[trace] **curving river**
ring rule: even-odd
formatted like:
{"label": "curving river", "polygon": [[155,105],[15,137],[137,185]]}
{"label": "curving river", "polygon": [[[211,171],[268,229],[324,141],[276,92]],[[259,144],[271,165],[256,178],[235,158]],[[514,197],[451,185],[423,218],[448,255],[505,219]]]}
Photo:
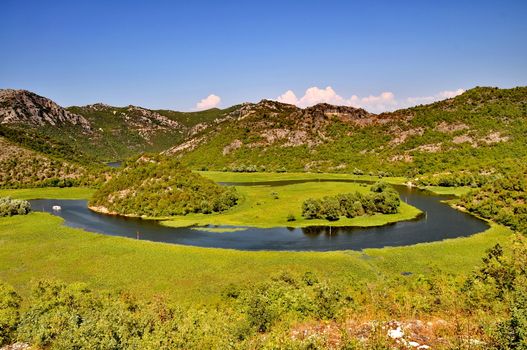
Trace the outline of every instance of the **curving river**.
{"label": "curving river", "polygon": [[[401,195],[401,199],[423,211],[424,215],[415,220],[399,222],[383,226],[366,228],[354,227],[322,227],[292,228],[283,227],[273,228],[248,228],[242,231],[221,233],[200,231],[189,228],[172,228],[161,225],[156,221],[105,215],[93,212],[87,208],[87,200],[58,200],[50,199],[30,200],[33,210],[48,212],[63,218],[68,226],[109,235],[161,242],[204,247],[225,248],[244,250],[307,251],[358,250],[369,248],[379,248],[387,246],[401,246],[467,236],[488,229],[487,223],[472,216],[454,209],[442,202],[453,197],[434,195],[426,191],[404,186],[394,186]],[[287,181],[252,182],[248,183],[223,183],[223,185],[250,186],[262,185],[274,187],[305,182],[358,182],[353,180],[292,180]],[[52,211],[54,204],[63,207],[60,211]]]}

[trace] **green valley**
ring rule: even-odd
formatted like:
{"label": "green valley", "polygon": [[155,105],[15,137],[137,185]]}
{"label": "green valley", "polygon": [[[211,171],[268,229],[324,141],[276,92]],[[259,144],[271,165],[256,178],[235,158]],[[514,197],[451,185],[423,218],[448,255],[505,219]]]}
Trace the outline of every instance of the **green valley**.
{"label": "green valley", "polygon": [[[426,105],[377,114],[353,107],[319,104],[304,109],[270,100],[196,112],[181,112],[99,104],[65,108],[28,91],[2,90],[0,109],[0,147],[0,197],[9,216],[0,218],[0,346],[21,342],[42,349],[171,349],[175,348],[248,349],[405,349],[413,343],[439,349],[513,349],[524,328],[526,195],[527,89],[474,88],[456,97]],[[104,165],[108,160],[122,160],[117,168]],[[390,336],[395,331],[405,332],[404,339]],[[33,211],[26,210],[25,200],[31,201]]]}

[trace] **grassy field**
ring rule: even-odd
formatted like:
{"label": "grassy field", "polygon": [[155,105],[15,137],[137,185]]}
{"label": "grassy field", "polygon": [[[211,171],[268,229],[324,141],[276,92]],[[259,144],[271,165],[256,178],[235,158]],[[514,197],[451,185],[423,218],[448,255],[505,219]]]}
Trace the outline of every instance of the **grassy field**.
{"label": "grassy field", "polygon": [[125,238],[106,236],[64,226],[60,218],[44,213],[33,213],[27,216],[0,218],[0,279],[14,285],[21,293],[28,292],[29,284],[41,279],[56,279],[68,282],[84,282],[97,289],[126,290],[141,298],[149,298],[155,295],[163,295],[172,300],[177,300],[184,303],[213,302],[218,299],[221,291],[231,283],[247,285],[282,271],[297,273],[311,271],[340,283],[351,283],[355,281],[375,281],[407,271],[426,275],[442,271],[455,274],[464,274],[480,262],[485,250],[498,242],[506,246],[511,232],[501,226],[494,226],[485,232],[470,237],[399,248],[370,249],[362,252],[350,251],[328,252],[250,252],[220,249],[200,248],[142,241]]}
{"label": "grassy field", "polygon": [[473,190],[473,188],[469,187],[453,187],[433,186],[427,186],[423,188],[425,189],[439,195],[450,195],[461,196]]}
{"label": "grassy field", "polygon": [[12,189],[0,189],[0,197],[4,197],[8,196],[13,198],[22,199],[89,199],[95,191],[94,189],[81,187],[64,188],[52,187],[47,187],[43,188]]}
{"label": "grassy field", "polygon": [[[210,214],[190,214],[164,221],[164,225],[175,227],[210,224],[215,225],[247,226],[264,228],[273,227],[301,227],[317,225],[348,226],[376,226],[398,221],[413,219],[421,213],[418,209],[402,202],[400,208],[400,212],[396,214],[381,214],[370,216],[363,216],[350,219],[343,217],[336,221],[329,221],[321,219],[315,219],[307,220],[302,217],[302,203],[309,198],[318,198],[326,196],[358,191],[364,193],[369,192],[369,186],[357,183],[317,182],[304,183],[273,187],[265,186],[237,186],[238,193],[242,196],[239,204],[226,212]],[[295,221],[287,221],[289,215],[295,216]]]}
{"label": "grassy field", "polygon": [[[290,180],[321,179],[342,179],[349,180],[378,181],[381,179],[376,176],[329,173],[275,173],[267,172],[245,173],[228,172],[208,171],[198,172],[204,176],[218,182],[249,182],[272,181]],[[393,184],[403,184],[408,180],[403,177],[385,177],[380,180]]]}

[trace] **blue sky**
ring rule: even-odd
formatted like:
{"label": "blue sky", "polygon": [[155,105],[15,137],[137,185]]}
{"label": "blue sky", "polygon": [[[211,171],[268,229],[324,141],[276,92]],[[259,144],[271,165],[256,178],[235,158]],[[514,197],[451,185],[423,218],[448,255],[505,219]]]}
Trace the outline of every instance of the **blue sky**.
{"label": "blue sky", "polygon": [[0,88],[24,88],[51,98],[63,105],[77,105],[100,102],[116,105],[134,104],[152,108],[194,110],[198,102],[212,94],[216,96],[205,100],[200,107],[216,105],[223,107],[242,102],[271,98],[306,106],[320,100],[362,106],[375,111],[390,109],[450,96],[477,85],[507,87],[527,84],[527,1],[309,1],[101,1],[31,1],[3,0],[0,24]]}

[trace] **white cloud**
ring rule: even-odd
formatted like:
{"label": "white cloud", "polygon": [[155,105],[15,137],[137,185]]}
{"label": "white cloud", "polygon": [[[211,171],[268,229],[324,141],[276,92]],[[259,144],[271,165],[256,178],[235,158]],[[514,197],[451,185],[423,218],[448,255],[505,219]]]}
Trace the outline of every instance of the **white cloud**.
{"label": "white cloud", "polygon": [[457,96],[460,95],[465,92],[465,90],[460,88],[459,89],[451,91],[443,91],[438,94],[439,97],[442,98],[452,98]]}
{"label": "white cloud", "polygon": [[317,87],[312,87],[307,89],[303,97],[299,101],[299,105],[304,106],[310,106],[314,105],[318,103],[327,103],[339,105],[340,104],[344,104],[345,100],[334,91],[332,87],[329,86],[324,89],[321,89]]}
{"label": "white cloud", "polygon": [[287,91],[275,99],[279,102],[284,103],[298,105],[298,100],[296,96],[292,90],[289,90]]}
{"label": "white cloud", "polygon": [[400,100],[395,97],[394,93],[390,92],[383,92],[378,95],[371,95],[363,97],[353,95],[349,98],[345,98],[336,93],[333,87],[329,86],[323,89],[318,87],[311,87],[306,90],[303,96],[299,98],[292,90],[288,90],[283,94],[276,98],[277,101],[296,105],[303,108],[311,106],[320,103],[328,103],[338,105],[343,105],[352,106],[358,108],[363,108],[371,112],[378,113],[416,105],[419,104],[429,103],[440,100],[457,96],[466,90],[460,89],[449,91],[442,91],[432,96],[410,97]]}
{"label": "white cloud", "polygon": [[213,94],[210,94],[210,95],[200,101],[196,104],[196,109],[199,110],[203,110],[210,109],[216,107],[220,104],[221,100],[222,99],[218,96]]}
{"label": "white cloud", "polygon": [[434,95],[430,96],[412,97],[408,97],[402,107],[414,106],[416,105],[430,103],[441,100],[455,97],[465,92],[465,90],[460,88],[456,90],[448,90],[442,91]]}

